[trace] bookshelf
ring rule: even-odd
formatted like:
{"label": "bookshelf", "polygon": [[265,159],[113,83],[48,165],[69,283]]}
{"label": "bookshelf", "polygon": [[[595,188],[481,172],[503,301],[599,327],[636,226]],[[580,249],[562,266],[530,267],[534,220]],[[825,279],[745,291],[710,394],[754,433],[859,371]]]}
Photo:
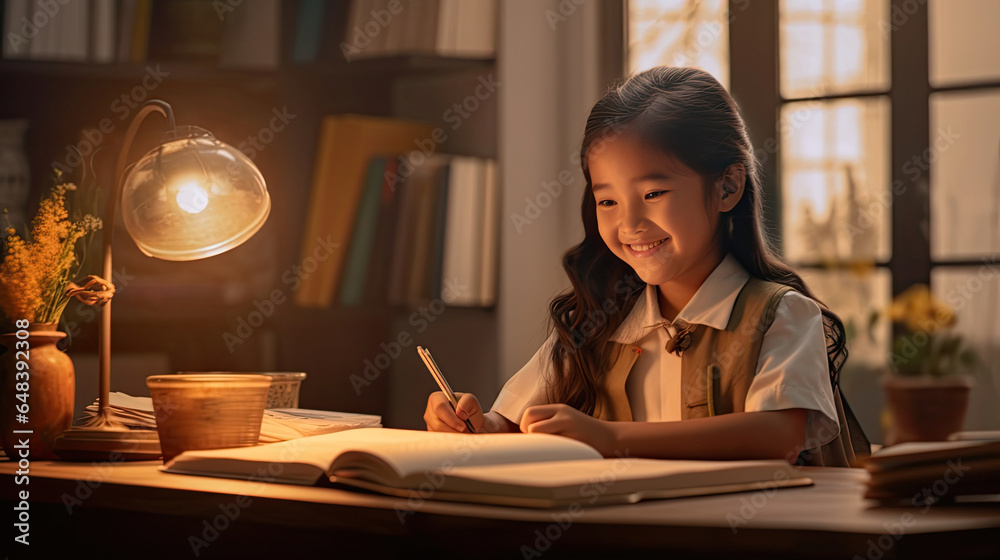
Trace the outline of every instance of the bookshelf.
{"label": "bookshelf", "polygon": [[[450,308],[428,320],[416,306],[374,305],[320,309],[297,308],[290,298],[268,304],[268,294],[282,286],[282,274],[299,262],[320,121],[326,115],[346,112],[424,120],[450,130],[440,152],[497,158],[497,95],[491,94],[453,129],[454,120],[445,121],[447,108],[466,99],[496,68],[496,60],[404,55],[343,61],[325,43],[315,63],[290,63],[297,2],[282,3],[280,63],[264,70],[221,67],[212,60],[171,58],[106,63],[21,60],[0,60],[0,119],[24,118],[30,123],[24,146],[32,168],[29,213],[50,182],[52,162],[65,162],[68,146],[100,145],[94,163],[104,192],[132,105],[156,97],[172,104],[179,124],[195,124],[235,147],[248,138],[268,139],[253,157],[267,181],[273,204],[270,218],[261,231],[241,247],[211,259],[186,263],[164,262],[143,257],[121,227],[115,241],[115,269],[124,271],[114,303],[113,353],[167,355],[172,371],[306,371],[300,407],[382,414],[387,426],[422,427],[422,419],[394,417],[394,404],[424,396],[435,388],[415,353],[415,344],[444,349],[457,339],[468,340],[453,358],[439,351],[438,360],[446,371],[477,365],[480,387],[462,385],[471,391],[495,393],[496,330],[494,309]],[[88,312],[72,303],[65,318],[77,324],[69,351],[72,357],[96,353],[98,327]],[[357,390],[351,375],[358,375],[405,331],[417,338]],[[144,377],[169,371],[116,371],[112,389],[145,395]],[[157,122],[146,123],[130,159],[138,159],[166,129]],[[78,366],[77,409],[97,392]],[[413,384],[396,385],[393,380],[418,376],[427,383],[424,395],[413,395]],[[273,116],[286,115],[282,129],[265,133]],[[106,119],[114,126],[97,141],[94,133]],[[254,324],[257,314],[266,315],[259,323],[237,334],[241,321]],[[344,2],[334,9],[348,10]]]}

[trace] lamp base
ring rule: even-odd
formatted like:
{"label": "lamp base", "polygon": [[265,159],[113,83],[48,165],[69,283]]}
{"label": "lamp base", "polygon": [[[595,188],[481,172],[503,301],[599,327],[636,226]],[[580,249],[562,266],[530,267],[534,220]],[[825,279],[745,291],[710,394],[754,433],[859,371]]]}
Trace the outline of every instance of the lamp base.
{"label": "lamp base", "polygon": [[156,460],[162,456],[157,431],[148,429],[136,429],[108,427],[73,426],[58,437],[54,444],[54,451],[60,458],[69,460],[104,461],[116,462],[123,460]]}

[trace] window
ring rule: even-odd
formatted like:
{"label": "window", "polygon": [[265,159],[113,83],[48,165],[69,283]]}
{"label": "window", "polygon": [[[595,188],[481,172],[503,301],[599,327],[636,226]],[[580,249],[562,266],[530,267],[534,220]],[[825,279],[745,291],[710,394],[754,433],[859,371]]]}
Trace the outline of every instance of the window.
{"label": "window", "polygon": [[[778,15],[780,154],[778,180],[782,211],[780,232],[785,260],[801,271],[816,295],[841,316],[850,335],[850,368],[874,369],[883,365],[890,335],[886,324],[876,332],[868,333],[868,320],[875,305],[886,306],[890,298],[891,272],[884,264],[890,259],[890,158],[889,35],[880,32],[878,23],[886,21],[889,5],[883,2],[830,0],[781,0]],[[845,383],[850,383],[850,371],[845,371]]]}
{"label": "window", "polygon": [[728,2],[724,0],[628,0],[628,72],[633,73],[661,65],[697,67],[709,72],[724,86],[728,88],[729,82]]}
{"label": "window", "polygon": [[[999,1],[987,0],[784,0],[777,3],[732,0],[722,7],[717,2],[629,0],[629,71],[661,64],[699,66],[712,72],[726,85],[740,105],[757,149],[777,137],[779,150],[761,153],[765,176],[765,212],[786,260],[800,272],[818,296],[845,320],[851,356],[842,378],[843,388],[870,436],[879,442],[879,371],[887,365],[892,327],[884,322],[869,330],[871,312],[887,309],[893,295],[916,283],[930,283],[932,292],[956,309],[959,330],[975,343],[987,368],[1000,361],[1000,201],[1000,66]],[[1000,423],[998,372],[984,376],[970,403],[966,429],[983,429]],[[698,42],[698,32],[711,29],[714,21],[726,29],[724,40]]]}

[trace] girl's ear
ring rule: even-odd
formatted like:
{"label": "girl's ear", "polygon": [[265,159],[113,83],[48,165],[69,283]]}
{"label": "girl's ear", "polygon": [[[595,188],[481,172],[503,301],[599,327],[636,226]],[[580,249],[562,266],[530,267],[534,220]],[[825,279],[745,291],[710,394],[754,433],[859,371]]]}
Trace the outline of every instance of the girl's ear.
{"label": "girl's ear", "polygon": [[733,209],[739,201],[743,195],[746,176],[746,171],[743,163],[735,163],[727,167],[722,177],[717,180],[716,185],[720,199],[720,212],[727,212]]}

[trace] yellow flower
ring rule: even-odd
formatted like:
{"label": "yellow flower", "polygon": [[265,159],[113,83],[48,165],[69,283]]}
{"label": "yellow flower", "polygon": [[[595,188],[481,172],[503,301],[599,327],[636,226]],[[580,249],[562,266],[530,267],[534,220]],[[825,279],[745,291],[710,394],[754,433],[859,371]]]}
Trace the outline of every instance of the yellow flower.
{"label": "yellow flower", "polygon": [[954,311],[946,304],[931,294],[927,285],[917,284],[908,288],[893,300],[888,316],[895,322],[902,324],[912,332],[923,331],[930,335],[955,324],[955,318]]}
{"label": "yellow flower", "polygon": [[6,246],[0,266],[0,312],[10,320],[26,319],[33,322],[48,322],[58,320],[68,300],[64,293],[76,261],[76,242],[83,236],[100,228],[100,220],[88,215],[78,222],[69,221],[65,193],[76,190],[76,186],[70,183],[56,185],[40,203],[38,211],[32,222],[30,242],[23,239],[11,228],[7,230]]}

